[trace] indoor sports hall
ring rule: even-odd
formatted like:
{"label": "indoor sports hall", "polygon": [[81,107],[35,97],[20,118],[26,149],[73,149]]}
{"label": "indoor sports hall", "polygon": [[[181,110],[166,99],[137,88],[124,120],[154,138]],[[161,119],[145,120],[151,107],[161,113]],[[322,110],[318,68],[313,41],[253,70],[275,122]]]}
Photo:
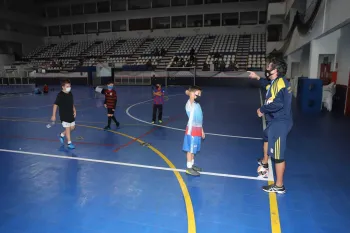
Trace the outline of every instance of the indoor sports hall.
{"label": "indoor sports hall", "polygon": [[[0,233],[277,233],[327,233],[348,232],[350,228],[349,148],[350,136],[350,25],[350,0],[68,0],[0,0]],[[276,79],[283,80],[285,93],[291,100],[293,126],[287,138],[285,157],[286,167],[284,178],[285,193],[265,192],[262,186],[277,185],[280,172],[274,165],[282,160],[268,159],[268,173],[261,176],[264,170],[257,162],[263,157],[264,131],[277,114],[261,114],[261,107],[276,101],[276,91],[273,86]],[[200,105],[203,111],[205,139],[201,140],[201,148],[192,165],[201,166],[200,177],[187,174],[190,167],[183,149],[184,139],[190,116],[186,107],[189,96],[185,93],[192,86],[199,86],[202,90]],[[65,93],[73,96],[76,111],[75,128],[70,137],[75,147],[60,143],[64,124],[59,114],[64,108],[61,101],[55,101]],[[152,119],[152,110],[162,102],[163,114],[162,122]],[[106,127],[111,118],[111,110],[120,125],[111,122],[110,128]],[[61,102],[56,117],[52,119],[54,104]],[[277,142],[271,154],[283,151]],[[270,85],[262,87],[258,81],[259,77]],[[71,91],[65,82],[68,78],[71,83]],[[272,66],[276,60],[280,65]]]}

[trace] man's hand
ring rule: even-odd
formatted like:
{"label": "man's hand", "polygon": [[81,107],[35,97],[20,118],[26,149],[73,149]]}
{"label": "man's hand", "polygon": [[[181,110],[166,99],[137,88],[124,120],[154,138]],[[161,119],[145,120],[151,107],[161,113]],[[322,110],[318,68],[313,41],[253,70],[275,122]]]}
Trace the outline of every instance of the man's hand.
{"label": "man's hand", "polygon": [[246,71],[250,74],[249,75],[250,78],[259,80],[260,79],[260,75],[259,77],[255,72],[251,71]]}
{"label": "man's hand", "polygon": [[115,110],[116,109],[112,109],[113,113]]}
{"label": "man's hand", "polygon": [[265,114],[261,113],[260,109],[261,108],[257,109],[257,113],[258,117],[261,117]]}
{"label": "man's hand", "polygon": [[104,107],[107,108],[107,106],[108,105],[104,104]]}
{"label": "man's hand", "polygon": [[53,115],[51,118],[51,121],[54,122],[56,121],[56,116]]}
{"label": "man's hand", "polygon": [[76,112],[75,110],[73,113],[74,118],[76,118],[77,113]]}
{"label": "man's hand", "polygon": [[202,139],[205,139],[205,134],[203,129],[202,132]]}

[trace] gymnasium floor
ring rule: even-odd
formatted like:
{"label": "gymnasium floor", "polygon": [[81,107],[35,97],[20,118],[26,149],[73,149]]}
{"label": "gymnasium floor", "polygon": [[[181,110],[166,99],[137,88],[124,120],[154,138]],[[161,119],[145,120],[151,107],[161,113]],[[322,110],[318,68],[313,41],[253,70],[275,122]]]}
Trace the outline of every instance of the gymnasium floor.
{"label": "gymnasium floor", "polygon": [[57,135],[62,131],[60,123],[49,129],[45,127],[49,121],[56,92],[51,93],[47,96],[20,96],[0,98],[0,184],[0,233],[103,233],[116,232],[139,233],[269,233],[324,233],[347,232],[350,227],[350,213],[349,138],[350,120],[333,114],[325,113],[314,116],[301,114],[295,109],[295,125],[290,135],[287,153],[287,170],[285,180],[287,193],[283,195],[267,194],[261,190],[261,186],[267,184],[267,180],[258,180],[256,172],[257,164],[256,159],[262,155],[262,120],[255,115],[261,101],[259,90],[252,88],[204,88],[202,103],[204,114],[204,127],[207,138],[203,143],[202,151],[195,161],[206,171],[199,177],[190,177],[185,174],[185,154],[181,151],[186,120],[184,108],[187,99],[182,87],[168,89],[169,98],[164,107],[164,127],[150,126],[151,116],[151,87],[117,87],[119,101],[116,116],[122,126],[109,132],[101,130],[106,124],[106,111],[103,107],[103,98],[95,98],[91,88],[73,86],[72,90],[74,95],[77,109],[77,129],[72,135],[77,149],[69,150],[60,146]]}

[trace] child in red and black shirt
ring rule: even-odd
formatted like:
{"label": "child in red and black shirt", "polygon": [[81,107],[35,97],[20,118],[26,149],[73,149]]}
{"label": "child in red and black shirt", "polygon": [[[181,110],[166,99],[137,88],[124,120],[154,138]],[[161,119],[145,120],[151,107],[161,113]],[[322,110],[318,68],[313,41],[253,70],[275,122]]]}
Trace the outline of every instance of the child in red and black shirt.
{"label": "child in red and black shirt", "polygon": [[113,89],[114,85],[114,84],[111,80],[107,85],[108,89],[103,89],[101,93],[105,95],[104,107],[107,108],[108,124],[104,129],[106,130],[110,130],[111,119],[112,120],[113,120],[118,128],[120,124],[116,119],[114,115],[116,106],[117,104],[117,96],[116,91]]}

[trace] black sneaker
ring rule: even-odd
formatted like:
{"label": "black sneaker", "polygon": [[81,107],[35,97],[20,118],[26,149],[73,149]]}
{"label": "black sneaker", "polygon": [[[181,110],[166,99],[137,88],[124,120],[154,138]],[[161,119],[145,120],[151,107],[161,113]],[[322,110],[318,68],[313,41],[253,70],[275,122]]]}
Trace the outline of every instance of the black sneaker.
{"label": "black sneaker", "polygon": [[192,168],[188,168],[186,171],[187,174],[194,176],[200,176],[200,173],[196,171]]}
{"label": "black sneaker", "polygon": [[194,165],[193,164],[192,169],[198,172],[201,172],[202,170],[202,168],[198,167]]}
{"label": "black sneaker", "polygon": [[280,187],[279,187],[274,184],[266,186],[264,186],[262,187],[263,191],[267,192],[272,193],[284,194],[286,191],[285,187],[284,186]]}
{"label": "black sneaker", "polygon": [[118,121],[116,124],[117,129],[118,128],[120,127],[120,123]]}
{"label": "black sneaker", "polygon": [[110,130],[111,129],[110,126],[105,126],[107,127],[104,127],[105,132],[106,130]]}

